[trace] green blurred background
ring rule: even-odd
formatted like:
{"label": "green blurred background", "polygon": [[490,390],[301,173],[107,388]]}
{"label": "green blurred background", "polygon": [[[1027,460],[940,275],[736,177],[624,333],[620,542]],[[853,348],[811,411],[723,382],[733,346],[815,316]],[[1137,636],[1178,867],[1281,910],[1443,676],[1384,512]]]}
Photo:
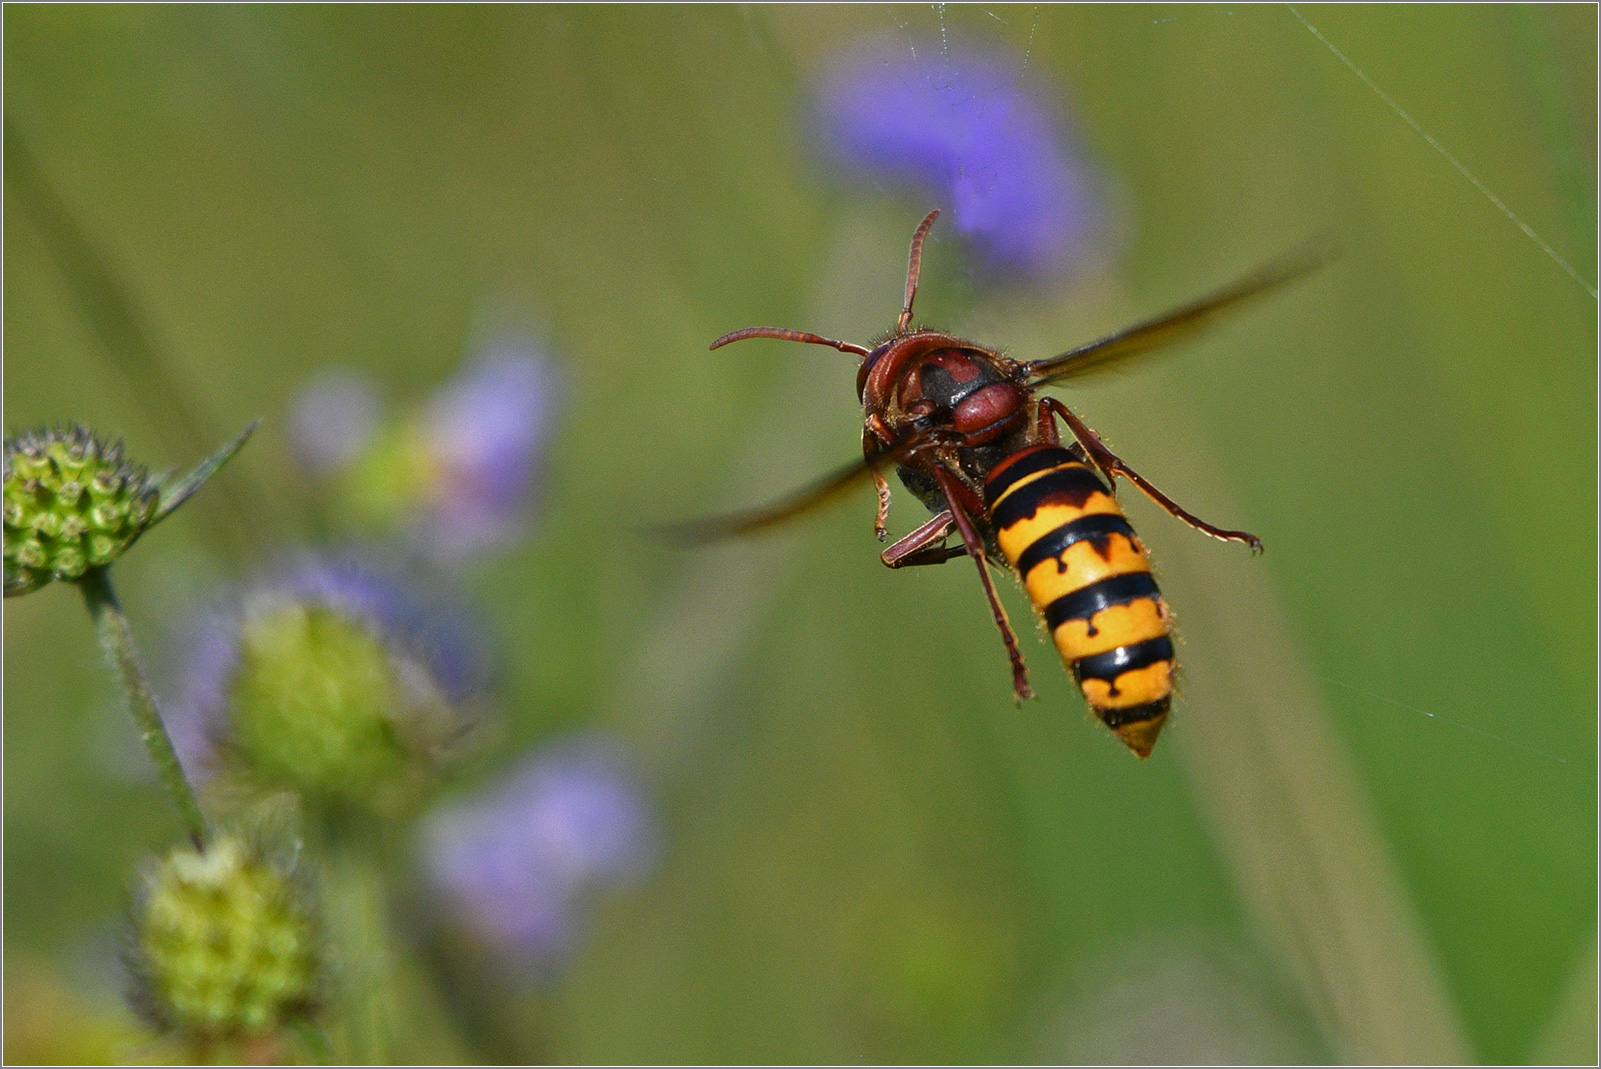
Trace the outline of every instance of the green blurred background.
{"label": "green blurred background", "polygon": [[[5,7],[5,423],[8,431],[73,417],[118,434],[156,468],[192,462],[250,417],[267,421],[232,472],[118,566],[130,615],[154,651],[181,600],[312,534],[285,432],[286,406],[309,374],[336,363],[364,369],[402,406],[424,397],[454,369],[486,316],[520,316],[546,333],[571,382],[537,533],[473,579],[502,655],[507,750],[584,723],[605,726],[638,749],[666,814],[668,850],[649,882],[604,904],[578,958],[523,1007],[549,1058],[579,1062],[1593,1060],[1596,1055],[1596,9],[1592,7],[134,8]],[[1040,701],[1014,708],[999,645],[968,566],[892,574],[877,563],[869,492],[774,537],[686,554],[639,537],[642,525],[764,500],[855,454],[859,421],[848,358],[765,342],[708,354],[711,337],[762,322],[866,341],[893,322],[909,236],[928,197],[837,182],[809,152],[808,94],[841,49],[871,31],[908,43],[1012,48],[1072,113],[1114,205],[1116,240],[1069,293],[997,289],[971,273],[952,231],[934,230],[919,315],[1027,358],[1044,356],[1208,289],[1312,234],[1336,236],[1339,262],[1175,355],[1067,398],[1135,466],[1202,516],[1264,536],[1264,558],[1208,541],[1125,494],[1179,618],[1184,679],[1172,726],[1143,765],[1094,724],[1044,641],[1025,639]],[[5,606],[4,899],[8,1057],[127,1056],[114,944],[134,868],[175,833],[157,789],[130,771],[131,733],[73,591],[53,589]],[[1374,90],[1389,96],[1585,280],[1579,283]],[[894,529],[918,519],[903,493]]]}

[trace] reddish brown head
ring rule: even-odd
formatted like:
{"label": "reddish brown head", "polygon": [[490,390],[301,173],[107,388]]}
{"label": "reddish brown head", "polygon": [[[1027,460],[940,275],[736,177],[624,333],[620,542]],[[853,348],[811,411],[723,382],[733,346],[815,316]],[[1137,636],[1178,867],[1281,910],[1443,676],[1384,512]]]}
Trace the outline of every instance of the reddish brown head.
{"label": "reddish brown head", "polygon": [[940,212],[930,212],[915,231],[911,247],[903,308],[890,338],[872,349],[802,331],[757,326],[728,334],[711,344],[713,349],[737,340],[759,337],[826,345],[862,357],[857,376],[858,395],[865,410],[865,444],[870,454],[891,448],[910,434],[935,430],[946,432],[941,440],[962,449],[989,446],[1028,425],[1030,394],[1024,367],[992,350],[936,330],[911,330],[912,310],[918,287],[922,251],[927,232]]}
{"label": "reddish brown head", "polygon": [[908,431],[933,426],[949,429],[960,446],[986,445],[1027,423],[1028,394],[1018,381],[1015,363],[988,349],[936,331],[920,331],[884,344],[866,358],[859,376],[860,395],[870,432],[883,439],[883,429],[892,432],[886,446]]}
{"label": "reddish brown head", "polygon": [[887,447],[909,430],[938,426],[952,431],[961,447],[986,446],[1027,423],[1028,396],[1018,365],[995,351],[935,330],[909,331],[919,277],[923,241],[938,212],[934,211],[923,220],[912,240],[903,308],[893,337],[866,355],[858,372],[858,395],[864,407],[867,432]]}

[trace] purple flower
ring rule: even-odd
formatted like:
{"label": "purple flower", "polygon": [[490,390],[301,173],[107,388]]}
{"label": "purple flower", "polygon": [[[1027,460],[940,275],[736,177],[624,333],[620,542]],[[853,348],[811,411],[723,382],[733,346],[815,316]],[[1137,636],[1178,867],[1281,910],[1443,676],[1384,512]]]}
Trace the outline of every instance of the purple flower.
{"label": "purple flower", "polygon": [[163,714],[185,773],[201,783],[215,775],[220,744],[227,737],[232,689],[239,664],[241,633],[252,615],[288,601],[333,609],[366,625],[396,655],[398,662],[426,674],[427,683],[455,707],[467,705],[486,691],[490,672],[489,653],[477,625],[465,611],[437,592],[420,590],[387,568],[354,555],[323,557],[306,554],[279,564],[229,603],[205,611],[192,623],[178,679]]}
{"label": "purple flower", "polygon": [[880,42],[857,47],[842,57],[822,84],[820,110],[825,142],[838,164],[848,171],[911,184],[948,206],[955,229],[973,242],[991,267],[1044,277],[1069,269],[1083,251],[1098,223],[1088,174],[1063,135],[1063,122],[1037,93],[1039,81],[1025,88],[1022,69],[1010,56],[997,51],[944,50],[936,43],[913,50]]}
{"label": "purple flower", "polygon": [[304,386],[293,406],[290,422],[294,448],[307,472],[327,483],[332,514],[353,526],[402,532],[409,546],[436,562],[458,562],[510,541],[523,529],[541,481],[544,455],[563,388],[556,366],[538,345],[520,336],[503,335],[473,358],[418,411],[378,428],[378,403],[369,382],[352,372],[331,370]]}
{"label": "purple flower", "polygon": [[602,889],[640,879],[654,862],[660,845],[655,815],[623,758],[612,746],[588,736],[549,748],[530,757],[498,784],[474,799],[456,801],[438,808],[423,829],[424,852],[430,876],[461,922],[514,963],[535,966],[556,963],[575,944],[587,900]]}
{"label": "purple flower", "polygon": [[421,417],[420,431],[432,454],[436,472],[422,522],[427,544],[437,555],[448,558],[469,555],[505,541],[516,531],[540,480],[543,454],[562,389],[553,364],[531,342],[504,338],[480,354],[432,399]]}

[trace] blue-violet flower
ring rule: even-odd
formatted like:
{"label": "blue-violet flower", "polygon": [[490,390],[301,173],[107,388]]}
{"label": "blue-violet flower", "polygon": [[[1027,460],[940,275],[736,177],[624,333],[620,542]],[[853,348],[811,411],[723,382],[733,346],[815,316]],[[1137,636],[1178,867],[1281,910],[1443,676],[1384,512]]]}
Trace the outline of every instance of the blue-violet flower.
{"label": "blue-violet flower", "polygon": [[418,411],[374,433],[376,402],[369,386],[349,373],[328,373],[310,382],[295,403],[291,424],[302,463],[312,475],[331,481],[335,513],[361,527],[398,530],[424,555],[440,563],[468,559],[511,541],[524,527],[541,482],[545,450],[563,388],[554,364],[539,346],[523,338],[503,337],[480,352]]}
{"label": "blue-violet flower", "polygon": [[948,207],[955,230],[971,240],[991,268],[1046,278],[1070,269],[1082,254],[1098,223],[1090,173],[1064,133],[1064,119],[1044,100],[1038,77],[1025,85],[1024,70],[1008,53],[942,47],[937,43],[912,50],[871,41],[846,52],[822,82],[819,105],[825,148],[846,172],[910,184],[935,199],[932,206]]}
{"label": "blue-violet flower", "polygon": [[594,737],[552,746],[531,756],[502,781],[475,798],[453,801],[438,808],[423,829],[424,852],[433,882],[452,906],[454,915],[468,929],[515,964],[536,966],[556,963],[577,939],[587,900],[599,890],[637,880],[653,865],[660,846],[655,812],[619,751]]}

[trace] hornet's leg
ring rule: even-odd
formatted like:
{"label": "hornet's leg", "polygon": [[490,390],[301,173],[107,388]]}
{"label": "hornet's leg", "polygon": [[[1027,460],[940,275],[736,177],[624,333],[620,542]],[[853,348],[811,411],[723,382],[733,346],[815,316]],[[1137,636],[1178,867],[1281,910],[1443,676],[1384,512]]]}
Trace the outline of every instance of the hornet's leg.
{"label": "hornet's leg", "polygon": [[[888,540],[887,523],[891,500],[890,486],[881,471],[874,469],[872,476],[877,496],[877,509],[874,528],[876,538],[881,542]],[[868,418],[867,424],[864,428],[862,441],[864,456],[870,459],[882,449],[881,443],[895,441],[895,435],[881,416],[874,414]]]}
{"label": "hornet's leg", "polygon": [[1241,542],[1249,546],[1254,553],[1261,553],[1263,547],[1260,538],[1247,532],[1223,529],[1207,523],[1185,510],[1127,465],[1104,444],[1096,433],[1059,401],[1052,397],[1041,400],[1042,408],[1047,405],[1063,419],[1092,463],[1109,477],[1120,475],[1127,478],[1155,502],[1172,515],[1205,534],[1221,540]]}
{"label": "hornet's leg", "polygon": [[961,482],[942,462],[932,466],[934,475],[951,506],[950,514],[961,533],[965,544],[963,548],[975,561],[996,624],[1002,634],[1012,669],[1014,694],[1019,702],[1033,697],[1026,670],[1015,636],[987,569],[983,541],[961,503]]}
{"label": "hornet's leg", "polygon": [[956,523],[948,509],[937,515],[884,551],[880,557],[886,566],[893,568],[940,564],[952,558],[966,553],[965,546],[949,547],[943,544]]}
{"label": "hornet's leg", "polygon": [[[1036,442],[1041,444],[1060,445],[1060,438],[1051,403],[1050,398],[1040,400],[1037,407],[1036,432]],[[1076,441],[1067,447],[1068,451],[1076,460],[1088,463],[1092,462],[1083,449]],[[1116,497],[1116,481],[1110,472],[1102,471],[1112,496]]]}
{"label": "hornet's leg", "polygon": [[880,471],[874,470],[873,479],[877,496],[877,509],[874,528],[876,538],[881,542],[886,541],[888,536],[887,529],[887,523],[891,500],[891,494],[889,484]]}

